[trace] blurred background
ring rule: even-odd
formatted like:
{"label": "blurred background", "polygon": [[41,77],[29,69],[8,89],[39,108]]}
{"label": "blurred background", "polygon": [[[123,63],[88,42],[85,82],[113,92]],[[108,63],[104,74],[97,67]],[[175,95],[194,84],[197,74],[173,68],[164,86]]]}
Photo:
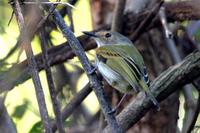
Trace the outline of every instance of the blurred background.
{"label": "blurred background", "polygon": [[[150,21],[146,28],[135,42],[134,33],[137,28],[143,21],[145,15],[152,11],[152,9],[156,4],[156,0],[151,1],[147,0],[127,0],[124,12],[122,29],[121,33],[125,35],[131,39],[142,54],[150,76],[151,82],[161,73],[172,65],[178,63],[186,56],[192,52],[199,49],[200,37],[200,21],[196,18],[183,17],[182,19],[172,15],[174,9],[175,11],[174,3],[183,2],[180,0],[166,0],[166,8],[164,13],[167,19],[167,30],[159,21],[160,14],[156,16],[154,21]],[[27,63],[25,63],[26,57],[24,50],[16,45],[20,35],[19,28],[15,16],[12,17],[13,11],[7,0],[1,0],[0,3],[0,60],[0,82],[1,96],[9,115],[14,123],[16,128],[19,133],[38,133],[42,132],[42,125],[35,93],[34,86],[32,81],[25,71]],[[52,66],[51,68],[58,98],[62,109],[64,109],[70,101],[84,86],[88,87],[88,80],[84,72],[80,63],[77,58],[72,56],[68,49],[65,46],[67,41],[50,17],[49,17],[44,26],[45,36],[50,53],[49,60]],[[198,92],[194,85],[190,84],[170,96],[161,103],[161,111],[157,112],[155,109],[151,109],[141,120],[126,132],[142,133],[182,132],[186,126],[195,109],[198,97]],[[94,62],[95,54],[94,50],[96,46],[93,40],[83,35],[81,31],[105,30],[109,30],[112,22],[113,13],[116,2],[115,0],[62,0],[62,2],[68,2],[75,6],[75,9],[64,5],[57,5],[57,9],[61,14],[65,21],[80,41],[83,46],[87,51],[87,55],[91,62]],[[99,104],[93,92],[85,98],[83,103],[75,109],[72,114],[65,120],[64,125],[68,132],[95,132],[98,128],[99,132],[106,125],[99,107]],[[39,17],[47,15],[47,13],[36,11],[37,7],[31,7],[34,5],[22,5],[27,25],[32,25],[32,29],[35,28],[34,23]],[[39,65],[40,73],[39,73],[50,118],[53,122],[54,116],[50,95],[48,89],[48,85],[44,70]],[[105,83],[105,91],[110,102],[114,107],[123,95],[109,86]],[[41,41],[37,32],[32,38],[32,47],[35,55],[40,56],[42,51],[40,45]],[[129,96],[117,113],[118,113],[136,96]],[[193,132],[200,132],[200,118],[199,116]],[[42,65],[41,59],[37,59],[37,64]],[[184,8],[176,6],[177,9],[184,10]],[[172,38],[167,38],[167,35],[172,35]],[[40,15],[35,15],[38,13],[44,13]],[[170,34],[165,32],[169,30]]]}

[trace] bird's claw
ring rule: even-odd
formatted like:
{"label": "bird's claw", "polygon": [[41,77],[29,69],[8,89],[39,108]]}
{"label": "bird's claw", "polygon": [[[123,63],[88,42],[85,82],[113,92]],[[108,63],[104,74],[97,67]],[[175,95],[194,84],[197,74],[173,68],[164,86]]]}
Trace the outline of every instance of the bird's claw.
{"label": "bird's claw", "polygon": [[108,114],[112,114],[116,113],[116,108],[112,109],[112,110],[108,112]]}
{"label": "bird's claw", "polygon": [[94,73],[97,69],[97,65],[93,65],[92,71],[91,69],[88,73],[90,75]]}

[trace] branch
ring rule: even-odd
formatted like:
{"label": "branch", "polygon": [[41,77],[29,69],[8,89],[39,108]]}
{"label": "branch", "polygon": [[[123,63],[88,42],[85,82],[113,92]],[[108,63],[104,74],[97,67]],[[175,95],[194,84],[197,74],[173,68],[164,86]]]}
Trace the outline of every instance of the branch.
{"label": "branch", "polygon": [[[6,71],[1,73],[0,76],[0,93],[13,89],[13,87],[22,83],[30,78],[30,76],[28,73],[28,64],[27,60],[24,61],[18,64],[15,64],[10,68]],[[48,50],[48,60],[51,66],[62,63],[68,60],[69,59],[71,59],[76,56],[75,55],[72,51],[70,47],[67,42],[57,46],[53,47]],[[91,41],[88,37],[84,36],[80,36],[82,37],[79,37],[79,41],[84,44],[83,47],[86,51],[92,49],[96,47],[96,45],[92,39]],[[44,69],[44,66],[41,53],[35,56],[36,61],[38,70],[40,71],[40,70]]]}
{"label": "branch", "polygon": [[[186,57],[183,61],[178,64],[171,67],[164,72],[153,81],[150,87],[152,91],[152,92],[159,102],[160,102],[177,90],[179,88],[184,85],[189,83],[195,79],[200,76],[200,52],[195,52],[197,53],[193,53]],[[125,131],[142,118],[153,106],[153,105],[149,98],[147,98],[143,92],[142,92],[137,95],[136,99],[131,102],[117,117],[117,119],[120,125],[124,131]],[[106,133],[110,131],[110,128],[107,126],[104,131]]]}
{"label": "branch", "polygon": [[57,97],[56,93],[56,89],[54,83],[51,70],[50,65],[48,61],[47,45],[47,41],[44,34],[44,29],[42,28],[40,32],[40,36],[42,52],[44,65],[45,69],[44,67],[46,73],[47,83],[48,81],[48,86],[51,98],[53,109],[56,121],[56,124],[59,131],[59,133],[65,133],[64,127],[62,121],[62,116],[59,103]]}
{"label": "branch", "polygon": [[200,1],[198,0],[192,0],[188,1],[184,1],[174,2],[170,2],[165,4],[166,9],[167,17],[169,21],[177,21],[194,20],[198,20],[200,17]]}
{"label": "branch", "polygon": [[[31,77],[27,75],[27,61],[24,61],[19,64],[14,65],[9,69],[0,75],[0,93],[11,90],[15,86],[25,81]],[[71,50],[71,48],[67,45],[65,45],[69,43],[65,42],[67,43],[64,43],[49,49],[48,51],[49,57],[49,61],[51,66],[62,63],[68,60],[68,59],[72,59],[75,55]],[[123,25],[124,27],[122,33],[125,33],[128,37],[132,33],[143,20],[148,16],[149,12],[145,11],[141,13],[136,17],[132,16],[136,16],[129,13],[124,16],[124,20]],[[182,1],[177,3],[178,3],[177,6],[172,6],[178,2],[173,2],[167,3],[164,4],[166,8],[168,21],[180,21],[180,19],[176,16],[181,12],[176,12],[176,10],[178,10],[179,5],[183,5],[181,3],[186,3]],[[94,41],[85,36],[81,36],[77,38],[81,43],[85,51],[92,49],[93,49],[97,46],[96,45]],[[193,14],[193,15],[186,13],[182,12],[182,16],[185,16],[185,19],[200,19],[200,15],[198,15],[199,12],[193,12],[197,14]],[[39,70],[40,70],[44,68],[42,61],[41,54],[39,54],[35,57],[37,64]],[[191,4],[194,2],[192,1],[187,1],[186,4],[196,7],[194,10],[195,11],[198,9],[200,11],[200,6],[197,7],[196,6],[196,4]],[[179,8],[183,11],[185,9],[181,8]],[[156,25],[156,21],[155,23],[151,25]],[[193,1],[198,2],[199,1],[195,0]],[[192,6],[190,10],[193,10]],[[104,29],[106,28],[102,28],[100,29]]]}
{"label": "branch", "polygon": [[[83,101],[92,91],[92,88],[91,88],[89,83],[87,83],[87,85],[81,89],[81,91],[76,94],[73,98],[74,99],[70,100],[69,104],[66,106],[64,108],[62,112],[63,120],[64,122],[74,111]],[[55,123],[54,122],[52,128],[53,132],[55,132],[57,128]]]}
{"label": "branch", "polygon": [[3,133],[17,133],[16,127],[15,126],[12,120],[7,111],[7,109],[4,104],[4,101],[6,101],[2,98],[0,98],[0,113],[1,111],[0,116],[0,121],[1,119],[0,126],[0,131]]}
{"label": "branch", "polygon": [[[31,41],[38,30],[39,29],[41,28],[48,18],[51,13],[56,7],[58,5],[54,5],[51,9],[49,13],[50,14],[48,14],[44,17],[41,16],[40,11],[37,7],[33,7],[38,9],[34,9],[34,11],[31,11],[33,10],[27,12],[26,14],[28,15],[26,15],[28,22],[27,20],[26,25],[27,31],[30,39]],[[4,62],[5,61],[20,47],[24,40],[23,38],[23,34],[21,32],[20,34],[17,41],[15,45],[7,54],[4,58],[0,59],[0,62]],[[10,2],[8,3],[12,5],[15,2],[10,1]]]}
{"label": "branch", "polygon": [[111,126],[112,132],[121,133],[122,131],[117,122],[113,114],[107,113],[111,111],[111,107],[110,107],[105,99],[105,96],[100,82],[97,78],[96,74],[90,74],[90,73],[92,70],[91,64],[90,64],[88,59],[85,54],[84,50],[79,42],[71,31],[67,26],[64,21],[61,15],[55,10],[52,15],[55,22],[62,32],[64,36],[68,41],[70,46],[79,59],[90,81],[91,86],[92,86],[95,93],[101,106],[101,108],[107,121],[109,126]]}
{"label": "branch", "polygon": [[[163,30],[165,37],[165,41],[168,51],[169,49],[170,55],[174,64],[176,64],[180,62],[182,60],[180,55],[177,49],[174,39],[173,34],[168,26],[168,24],[166,20],[166,14],[165,9],[163,6],[160,10],[159,14],[160,20],[162,24]],[[194,99],[192,93],[192,88],[191,84],[189,84],[183,87],[183,91],[185,99],[185,113],[183,125],[183,131],[187,131],[185,130],[188,129],[193,117],[193,115],[195,111],[194,104],[195,106]]]}
{"label": "branch", "polygon": [[14,5],[13,3],[12,7],[16,16],[17,21],[19,26],[20,31],[22,34],[22,35],[24,42],[20,45],[23,46],[24,46],[25,52],[27,57],[29,70],[29,74],[31,75],[35,89],[37,100],[39,106],[40,116],[41,114],[42,123],[45,129],[44,133],[51,133],[51,129],[50,124],[48,113],[46,105],[43,91],[39,76],[37,68],[37,65],[34,56],[33,51],[31,46],[31,42],[29,38],[24,19],[20,5],[19,1],[17,0],[15,0]]}
{"label": "branch", "polygon": [[151,22],[153,19],[157,14],[160,8],[164,2],[161,0],[160,2],[156,4],[156,5],[148,15],[147,17],[146,15],[146,17],[141,23],[134,33],[132,34],[130,38],[134,38],[132,40],[134,43],[138,38],[144,31],[146,28],[147,27],[151,24]]}
{"label": "branch", "polygon": [[[167,2],[163,5],[166,9],[166,13],[167,21],[170,22],[180,21],[189,20],[199,20],[200,18],[200,6],[198,6],[200,3],[200,1],[196,0],[190,0],[192,1],[187,1],[171,2]],[[151,13],[149,10],[145,10],[137,15],[136,15],[130,12],[125,15],[124,22],[125,28],[124,26],[125,32],[123,33],[129,34],[132,32],[134,33],[137,28],[141,23],[141,22],[147,18],[147,16]],[[159,18],[157,17],[143,32],[150,30],[152,28],[159,26],[160,24]]]}

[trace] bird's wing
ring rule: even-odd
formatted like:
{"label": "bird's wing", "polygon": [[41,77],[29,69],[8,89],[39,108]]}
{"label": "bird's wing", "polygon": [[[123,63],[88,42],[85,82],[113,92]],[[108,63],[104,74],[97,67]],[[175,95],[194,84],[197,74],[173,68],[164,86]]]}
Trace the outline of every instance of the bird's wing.
{"label": "bird's wing", "polygon": [[[121,53],[125,58],[131,65],[134,69],[134,66],[137,71],[138,72],[139,72],[141,76],[148,86],[149,86],[150,82],[146,68],[146,65],[145,67],[143,59],[142,57],[138,50],[133,46],[121,46],[116,48],[118,49],[120,48]],[[132,54],[133,53],[135,54]]]}
{"label": "bird's wing", "polygon": [[123,75],[123,76],[126,80],[132,87],[135,91],[138,91],[139,87],[138,86],[138,82],[137,82],[140,78],[140,76],[135,68],[132,68],[132,65],[130,64],[128,59],[124,54],[121,50],[115,47],[111,48],[106,46],[107,47],[102,46],[96,50],[96,53],[102,56],[107,59],[107,60],[106,64],[121,75]]}
{"label": "bird's wing", "polygon": [[[143,90],[144,90],[149,97],[153,103],[157,108],[158,110],[160,109],[159,104],[153,95],[150,91],[148,85],[149,87],[149,82],[148,75],[146,71],[146,68],[143,62],[143,60],[141,57],[137,57],[142,59],[140,60],[142,64],[138,64],[137,62],[138,62],[137,58],[132,58],[134,57],[127,54],[126,55],[124,50],[126,49],[119,49],[117,46],[118,51],[120,54],[120,56],[122,56],[124,60],[127,60],[125,61],[129,63],[126,63],[130,66],[131,66],[132,69],[134,69],[134,71],[137,75],[137,72],[139,76],[140,74],[140,79],[138,81]],[[131,50],[131,48],[130,48],[126,50]],[[125,52],[128,53],[132,53],[130,52]],[[140,65],[140,67],[137,66]],[[116,51],[117,53],[117,50]]]}
{"label": "bird's wing", "polygon": [[[112,68],[118,71],[119,68],[120,66],[122,71],[123,69],[124,74],[128,75],[124,77],[126,78],[126,79],[133,88],[134,88],[133,85],[137,83],[138,83],[150,98],[152,101],[157,107],[159,110],[159,104],[153,95],[150,91],[148,87],[149,82],[148,75],[146,71],[146,67],[145,66],[141,55],[137,53],[139,51],[129,52],[129,50],[135,50],[135,48],[133,47],[124,47],[126,48],[114,47],[114,46],[111,48],[103,48],[103,49],[105,52],[112,53],[111,55],[115,55],[116,56],[105,55],[105,58],[109,59],[110,58],[116,58],[113,60],[110,59],[110,66],[116,66]],[[136,52],[135,54],[131,55],[129,54],[132,53],[133,53]],[[138,89],[137,87],[136,89]],[[114,64],[116,65],[113,65]]]}
{"label": "bird's wing", "polygon": [[131,69],[129,65],[127,64],[125,60],[119,57],[116,58],[108,59],[107,62],[106,62],[108,66],[112,68],[112,69],[116,71],[121,75],[123,76],[126,81],[127,82],[131,85],[134,90],[134,91],[138,92],[140,90],[138,90],[139,88],[137,84],[137,79],[135,74]]}

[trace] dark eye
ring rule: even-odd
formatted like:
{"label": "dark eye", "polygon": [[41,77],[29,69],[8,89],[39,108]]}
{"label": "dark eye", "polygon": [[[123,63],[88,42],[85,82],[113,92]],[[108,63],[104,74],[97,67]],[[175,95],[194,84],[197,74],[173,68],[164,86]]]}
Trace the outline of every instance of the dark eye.
{"label": "dark eye", "polygon": [[110,33],[106,33],[105,36],[107,38],[111,37],[111,34]]}

